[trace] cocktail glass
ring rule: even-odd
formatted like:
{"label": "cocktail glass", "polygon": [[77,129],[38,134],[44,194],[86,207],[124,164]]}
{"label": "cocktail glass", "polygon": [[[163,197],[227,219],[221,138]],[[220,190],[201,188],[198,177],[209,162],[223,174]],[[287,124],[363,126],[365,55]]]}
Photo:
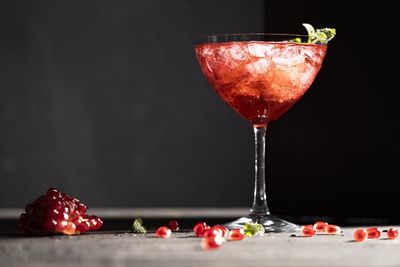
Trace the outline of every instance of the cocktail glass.
{"label": "cocktail glass", "polygon": [[267,204],[265,184],[265,137],[267,126],[282,115],[300,99],[310,86],[320,69],[326,53],[327,45],[323,44],[311,44],[298,42],[299,39],[306,41],[308,36],[281,34],[226,34],[208,36],[200,38],[195,47],[196,55],[202,71],[204,75],[215,90],[226,103],[240,115],[253,125],[255,137],[255,179],[254,200],[249,214],[225,225],[228,229],[240,228],[247,223],[255,223],[262,224],[267,232],[293,232],[297,230],[298,226],[275,216],[271,215]]}

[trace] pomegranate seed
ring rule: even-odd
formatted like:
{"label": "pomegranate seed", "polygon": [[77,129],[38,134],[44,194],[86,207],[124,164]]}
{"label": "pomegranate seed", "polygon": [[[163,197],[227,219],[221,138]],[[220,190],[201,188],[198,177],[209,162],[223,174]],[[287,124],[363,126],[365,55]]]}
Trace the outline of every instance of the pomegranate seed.
{"label": "pomegranate seed", "polygon": [[203,233],[203,237],[206,238],[212,238],[216,236],[221,236],[222,238],[222,234],[223,234],[221,229],[212,227],[211,228],[207,230]]}
{"label": "pomegranate seed", "polygon": [[73,222],[76,226],[76,230],[79,234],[84,233],[90,230],[91,225],[89,220],[84,218],[80,216],[79,217],[74,219]]}
{"label": "pomegranate seed", "polygon": [[397,228],[390,228],[387,233],[388,240],[389,239],[391,239],[392,240],[397,238],[398,237],[398,233],[399,233]]}
{"label": "pomegranate seed", "polygon": [[341,229],[339,226],[333,225],[327,225],[325,228],[325,232],[328,234],[332,235],[336,235],[336,234],[340,233]]}
{"label": "pomegranate seed", "polygon": [[314,225],[315,226],[313,226],[317,233],[318,232],[325,232],[325,229],[327,225],[328,227],[328,223],[326,222],[321,221],[317,221]]}
{"label": "pomegranate seed", "polygon": [[370,228],[366,229],[366,231],[368,239],[376,239],[380,237],[381,236],[381,232],[375,227]]}
{"label": "pomegranate seed", "polygon": [[58,222],[53,219],[49,220],[46,220],[43,225],[44,230],[46,230],[48,232],[52,232],[56,229],[57,223]]}
{"label": "pomegranate seed", "polygon": [[303,235],[307,237],[311,237],[315,235],[316,234],[316,230],[314,229],[313,225],[307,225],[303,226],[299,229],[302,231]]}
{"label": "pomegranate seed", "polygon": [[222,236],[216,235],[217,236],[207,238],[203,238],[201,244],[202,248],[205,250],[213,250],[219,248],[222,244],[224,240]]}
{"label": "pomegranate seed", "polygon": [[97,230],[101,228],[103,224],[102,220],[99,217],[92,215],[89,218],[90,226],[90,230]]}
{"label": "pomegranate seed", "polygon": [[205,222],[199,222],[194,226],[193,231],[194,231],[196,236],[198,237],[202,237],[205,231],[209,229],[210,229],[210,225],[209,227]]}
{"label": "pomegranate seed", "polygon": [[51,188],[47,190],[46,194],[46,198],[48,199],[52,199],[56,200],[60,198],[61,196],[58,190],[54,188]]}
{"label": "pomegranate seed", "polygon": [[86,205],[82,203],[78,203],[77,206],[77,210],[80,215],[85,214],[87,210],[87,209]]}
{"label": "pomegranate seed", "polygon": [[354,240],[357,242],[361,242],[365,240],[367,236],[367,232],[363,229],[359,229],[355,231],[353,237],[354,235]]}
{"label": "pomegranate seed", "polygon": [[34,206],[31,204],[29,204],[25,206],[25,210],[28,215],[31,215],[34,211]]}
{"label": "pomegranate seed", "polygon": [[216,225],[211,228],[217,228],[221,230],[222,232],[222,237],[227,237],[229,232],[229,230],[225,227],[221,225]]}
{"label": "pomegranate seed", "polygon": [[175,220],[170,220],[168,226],[172,231],[177,231],[179,230],[179,226],[177,221]]}
{"label": "pomegranate seed", "polygon": [[160,238],[169,238],[171,235],[171,231],[168,227],[164,226],[162,226],[158,228],[156,232],[156,236]]}
{"label": "pomegranate seed", "polygon": [[31,203],[25,206],[26,213],[21,214],[19,221],[19,228],[25,232],[35,235],[44,235],[58,233],[70,235],[83,233],[89,230],[98,230],[103,224],[100,218],[93,216],[89,217],[86,213],[87,207],[77,199],[69,196],[53,188],[47,190],[45,195],[40,196]]}
{"label": "pomegranate seed", "polygon": [[244,229],[232,229],[231,231],[230,229],[228,236],[228,240],[232,241],[236,241],[241,240],[245,237],[243,230]]}

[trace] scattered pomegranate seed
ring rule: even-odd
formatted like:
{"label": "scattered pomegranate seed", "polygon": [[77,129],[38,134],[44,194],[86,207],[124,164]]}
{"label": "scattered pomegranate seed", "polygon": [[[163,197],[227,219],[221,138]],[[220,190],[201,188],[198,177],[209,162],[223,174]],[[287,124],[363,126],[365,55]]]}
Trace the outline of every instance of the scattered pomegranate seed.
{"label": "scattered pomegranate seed", "polygon": [[355,231],[353,237],[354,235],[354,240],[357,242],[361,242],[365,240],[367,236],[367,232],[363,229],[359,229]]}
{"label": "scattered pomegranate seed", "polygon": [[207,238],[203,238],[201,242],[201,245],[204,250],[213,250],[219,248],[222,244],[224,240],[225,239],[221,236],[217,235],[216,236]]}
{"label": "scattered pomegranate seed", "polygon": [[223,237],[227,237],[229,232],[229,230],[225,227],[221,225],[216,225],[211,228],[217,228],[221,230],[222,231],[222,235]]}
{"label": "scattered pomegranate seed", "polygon": [[179,229],[179,225],[177,221],[175,220],[170,220],[168,224],[168,227],[173,231],[178,231]]}
{"label": "scattered pomegranate seed", "polygon": [[398,233],[399,233],[397,228],[391,228],[387,231],[387,235],[388,239],[391,239],[392,240],[397,238],[398,237]]}
{"label": "scattered pomegranate seed", "polygon": [[171,231],[168,227],[164,226],[162,226],[158,228],[155,234],[157,237],[164,238],[169,238],[171,235]]}
{"label": "scattered pomegranate seed", "polygon": [[210,229],[210,225],[209,227],[205,222],[199,222],[194,226],[193,231],[194,231],[196,236],[198,237],[202,237],[205,231],[209,229]]}
{"label": "scattered pomegranate seed", "polygon": [[315,235],[316,234],[316,230],[315,230],[313,225],[304,225],[306,226],[302,226],[300,229],[304,236],[309,237],[311,237]]}
{"label": "scattered pomegranate seed", "polygon": [[22,231],[34,235],[47,235],[57,233],[70,235],[84,233],[90,230],[96,230],[102,227],[103,223],[99,217],[86,215],[87,207],[77,199],[70,196],[54,188],[49,188],[45,195],[40,196],[31,203],[25,206],[25,213],[21,214],[19,221],[19,226]]}
{"label": "scattered pomegranate seed", "polygon": [[223,233],[221,229],[213,227],[210,227],[212,228],[206,230],[203,234],[203,237],[206,238],[212,238],[216,236],[221,236],[221,238]]}
{"label": "scattered pomegranate seed", "polygon": [[318,221],[314,224],[313,228],[317,231],[315,232],[325,232],[326,229],[325,229],[328,224],[327,222],[319,221]]}
{"label": "scattered pomegranate seed", "polygon": [[245,237],[243,229],[232,229],[231,231],[230,229],[228,236],[228,240],[232,241],[236,241],[241,240]]}
{"label": "scattered pomegranate seed", "polygon": [[376,239],[380,237],[381,236],[381,232],[375,227],[370,228],[366,229],[366,231],[368,239]]}
{"label": "scattered pomegranate seed", "polygon": [[341,228],[339,226],[333,225],[329,225],[329,224],[325,227],[325,231],[327,234],[334,235],[335,235],[341,232]]}

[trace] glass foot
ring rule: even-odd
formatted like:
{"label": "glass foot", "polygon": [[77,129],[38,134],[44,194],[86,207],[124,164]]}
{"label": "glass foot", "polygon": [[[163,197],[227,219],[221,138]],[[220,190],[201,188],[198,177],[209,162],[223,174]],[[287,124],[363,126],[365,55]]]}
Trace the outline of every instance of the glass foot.
{"label": "glass foot", "polygon": [[265,229],[265,232],[273,232],[278,233],[282,232],[291,233],[298,231],[300,227],[297,225],[284,220],[272,215],[267,214],[261,215],[251,214],[240,218],[234,221],[225,224],[223,225],[229,229],[234,229],[241,228],[247,223],[255,223],[262,224]]}

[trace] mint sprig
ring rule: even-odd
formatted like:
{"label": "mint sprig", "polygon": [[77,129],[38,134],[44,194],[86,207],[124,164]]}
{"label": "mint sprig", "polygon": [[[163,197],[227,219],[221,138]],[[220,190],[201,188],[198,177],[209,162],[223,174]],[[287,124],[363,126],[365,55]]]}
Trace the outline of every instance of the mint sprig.
{"label": "mint sprig", "polygon": [[308,33],[308,39],[307,43],[314,44],[326,44],[331,40],[333,39],[336,34],[336,29],[334,28],[327,28],[317,29],[315,30],[313,26],[309,24],[305,23],[301,24],[305,27]]}
{"label": "mint sprig", "polygon": [[143,224],[143,220],[140,218],[136,218],[133,223],[131,227],[131,230],[135,233],[140,233],[144,234],[148,232],[147,231],[144,226]]}
{"label": "mint sprig", "polygon": [[260,224],[256,223],[246,223],[243,227],[244,234],[248,237],[257,236],[263,236],[265,232],[265,231],[264,227]]}

